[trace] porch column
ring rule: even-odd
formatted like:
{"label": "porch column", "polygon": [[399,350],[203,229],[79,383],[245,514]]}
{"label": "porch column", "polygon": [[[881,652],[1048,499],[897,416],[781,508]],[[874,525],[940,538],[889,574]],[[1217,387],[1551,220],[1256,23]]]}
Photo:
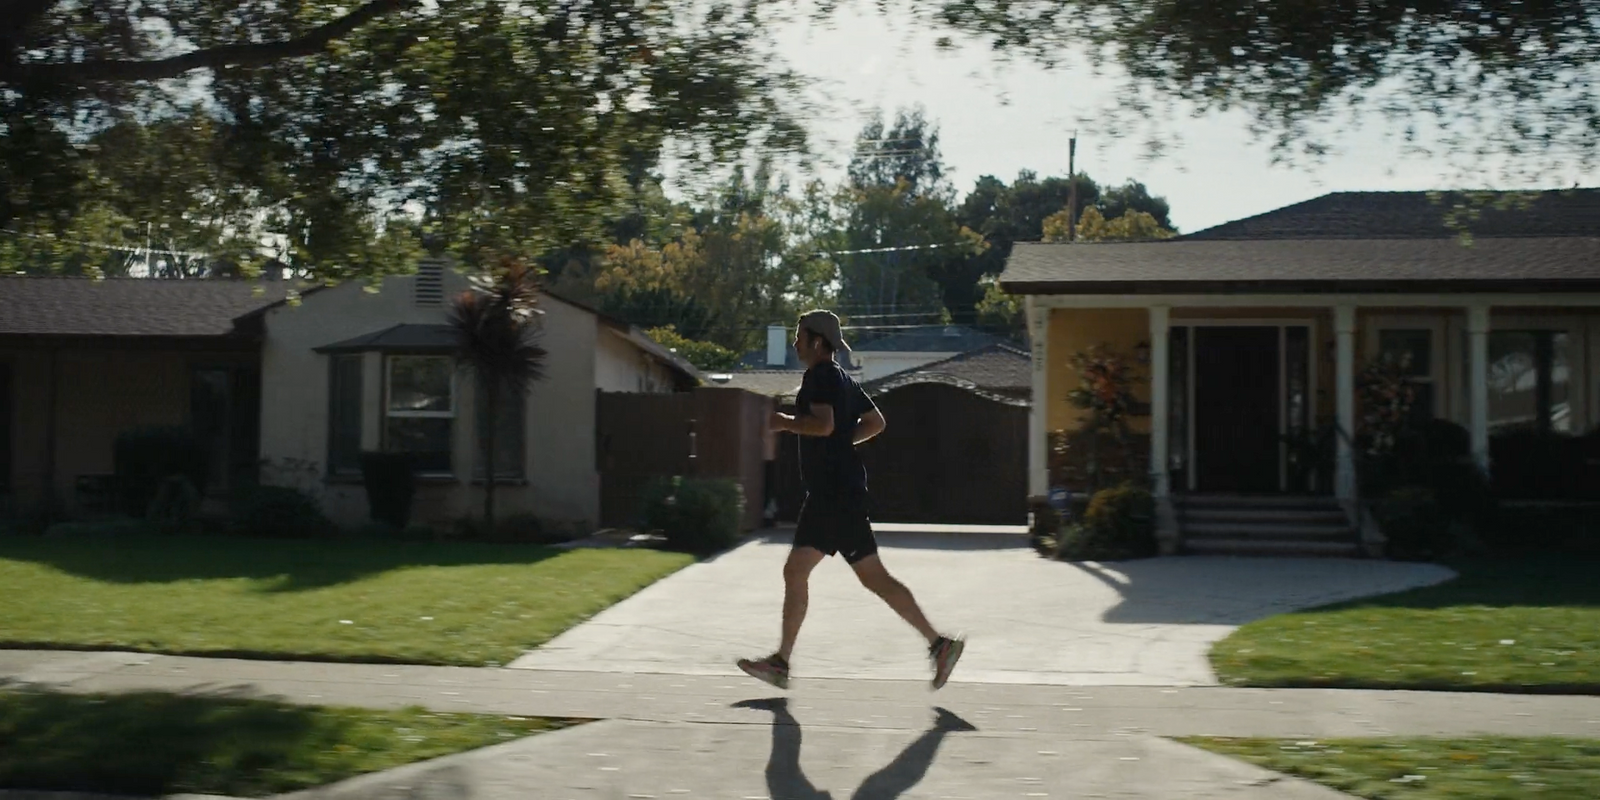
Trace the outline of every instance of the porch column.
{"label": "porch column", "polygon": [[1336,495],[1341,500],[1350,501],[1356,499],[1357,483],[1353,445],[1349,438],[1355,434],[1355,348],[1356,314],[1354,305],[1340,305],[1335,308],[1336,366],[1336,405],[1337,423],[1343,432],[1336,437]]}
{"label": "porch column", "polygon": [[1031,402],[1029,418],[1028,477],[1028,491],[1031,499],[1042,502],[1048,495],[1048,434],[1046,417],[1050,398],[1048,386],[1048,345],[1050,309],[1043,307],[1035,295],[1025,295],[1024,307],[1029,334],[1031,355]]}
{"label": "porch column", "polygon": [[1169,436],[1169,333],[1170,309],[1165,306],[1154,306],[1149,309],[1151,390],[1150,396],[1151,420],[1150,470],[1155,494],[1159,497],[1170,493]]}
{"label": "porch column", "polygon": [[1468,307],[1469,360],[1469,381],[1468,394],[1470,439],[1473,457],[1480,471],[1487,475],[1490,467],[1489,455],[1488,408],[1488,337],[1490,330],[1490,310],[1487,305],[1477,304]]}

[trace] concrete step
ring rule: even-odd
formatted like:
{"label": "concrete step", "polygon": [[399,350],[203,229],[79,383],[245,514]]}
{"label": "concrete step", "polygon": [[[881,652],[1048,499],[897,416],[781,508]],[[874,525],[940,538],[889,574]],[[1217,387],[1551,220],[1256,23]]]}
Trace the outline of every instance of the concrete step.
{"label": "concrete step", "polygon": [[1182,543],[1186,552],[1198,555],[1213,555],[1315,557],[1336,557],[1352,558],[1360,556],[1360,547],[1354,542],[1290,541],[1246,539],[1209,539],[1187,539]]}
{"label": "concrete step", "polygon": [[1184,539],[1230,539],[1260,541],[1270,540],[1293,541],[1319,541],[1356,542],[1356,534],[1349,525],[1342,520],[1338,524],[1292,523],[1184,523],[1180,528]]}
{"label": "concrete step", "polygon": [[1220,494],[1193,494],[1176,497],[1174,502],[1178,507],[1188,509],[1214,508],[1253,509],[1308,509],[1323,510],[1340,508],[1338,501],[1332,497],[1309,495],[1242,495]]}
{"label": "concrete step", "polygon": [[1242,508],[1201,506],[1181,509],[1180,518],[1185,524],[1198,523],[1270,523],[1348,525],[1348,518],[1341,508]]}

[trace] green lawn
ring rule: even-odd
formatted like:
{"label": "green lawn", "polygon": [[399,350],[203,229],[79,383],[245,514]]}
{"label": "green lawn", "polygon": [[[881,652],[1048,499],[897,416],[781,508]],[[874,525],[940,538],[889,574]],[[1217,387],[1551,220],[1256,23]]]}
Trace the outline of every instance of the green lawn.
{"label": "green lawn", "polygon": [[124,649],[165,653],[478,666],[502,664],[692,561],[689,555],[647,550],[559,549],[510,545],[379,541],[285,541],[214,537],[0,537],[0,585],[6,611],[0,615],[0,647]]}
{"label": "green lawn", "polygon": [[1502,798],[1566,800],[1594,797],[1600,782],[1600,740],[1585,739],[1492,737],[1456,739],[1403,738],[1332,740],[1317,742],[1287,740],[1192,737],[1180,741],[1284,773],[1305,778],[1356,796],[1376,800],[1498,800]]}
{"label": "green lawn", "polygon": [[362,774],[494,744],[575,724],[572,720],[433,713],[418,709],[395,711],[296,706],[258,700],[190,697],[166,694],[82,695],[0,691],[0,788],[92,792],[150,796],[178,793],[209,793],[239,796],[264,796],[327,784]]}
{"label": "green lawn", "polygon": [[1600,694],[1600,580],[1595,579],[1600,561],[1546,559],[1453,564],[1462,577],[1437,586],[1273,617],[1246,625],[1213,647],[1210,660],[1222,681],[1228,685],[1419,689]]}

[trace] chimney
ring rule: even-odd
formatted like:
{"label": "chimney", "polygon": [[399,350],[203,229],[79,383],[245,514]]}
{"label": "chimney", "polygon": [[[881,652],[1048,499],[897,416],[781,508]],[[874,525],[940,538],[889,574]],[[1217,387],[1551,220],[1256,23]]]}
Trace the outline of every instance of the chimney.
{"label": "chimney", "polygon": [[787,365],[789,345],[787,327],[781,324],[773,324],[768,326],[767,337],[767,352],[766,363],[769,368],[782,368]]}

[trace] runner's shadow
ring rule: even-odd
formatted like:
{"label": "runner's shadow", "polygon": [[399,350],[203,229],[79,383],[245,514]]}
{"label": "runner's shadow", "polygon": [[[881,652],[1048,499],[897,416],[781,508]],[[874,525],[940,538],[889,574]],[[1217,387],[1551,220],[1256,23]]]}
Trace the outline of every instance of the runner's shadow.
{"label": "runner's shadow", "polygon": [[[832,800],[832,794],[817,789],[804,774],[799,761],[802,738],[802,729],[788,709],[787,697],[740,701],[734,707],[766,710],[774,714],[772,729],[772,750],[765,770],[770,800]],[[976,727],[946,709],[936,708],[937,717],[933,726],[908,747],[892,762],[868,778],[852,795],[852,800],[893,800],[900,797],[924,778],[945,735],[953,732],[976,731]]]}

